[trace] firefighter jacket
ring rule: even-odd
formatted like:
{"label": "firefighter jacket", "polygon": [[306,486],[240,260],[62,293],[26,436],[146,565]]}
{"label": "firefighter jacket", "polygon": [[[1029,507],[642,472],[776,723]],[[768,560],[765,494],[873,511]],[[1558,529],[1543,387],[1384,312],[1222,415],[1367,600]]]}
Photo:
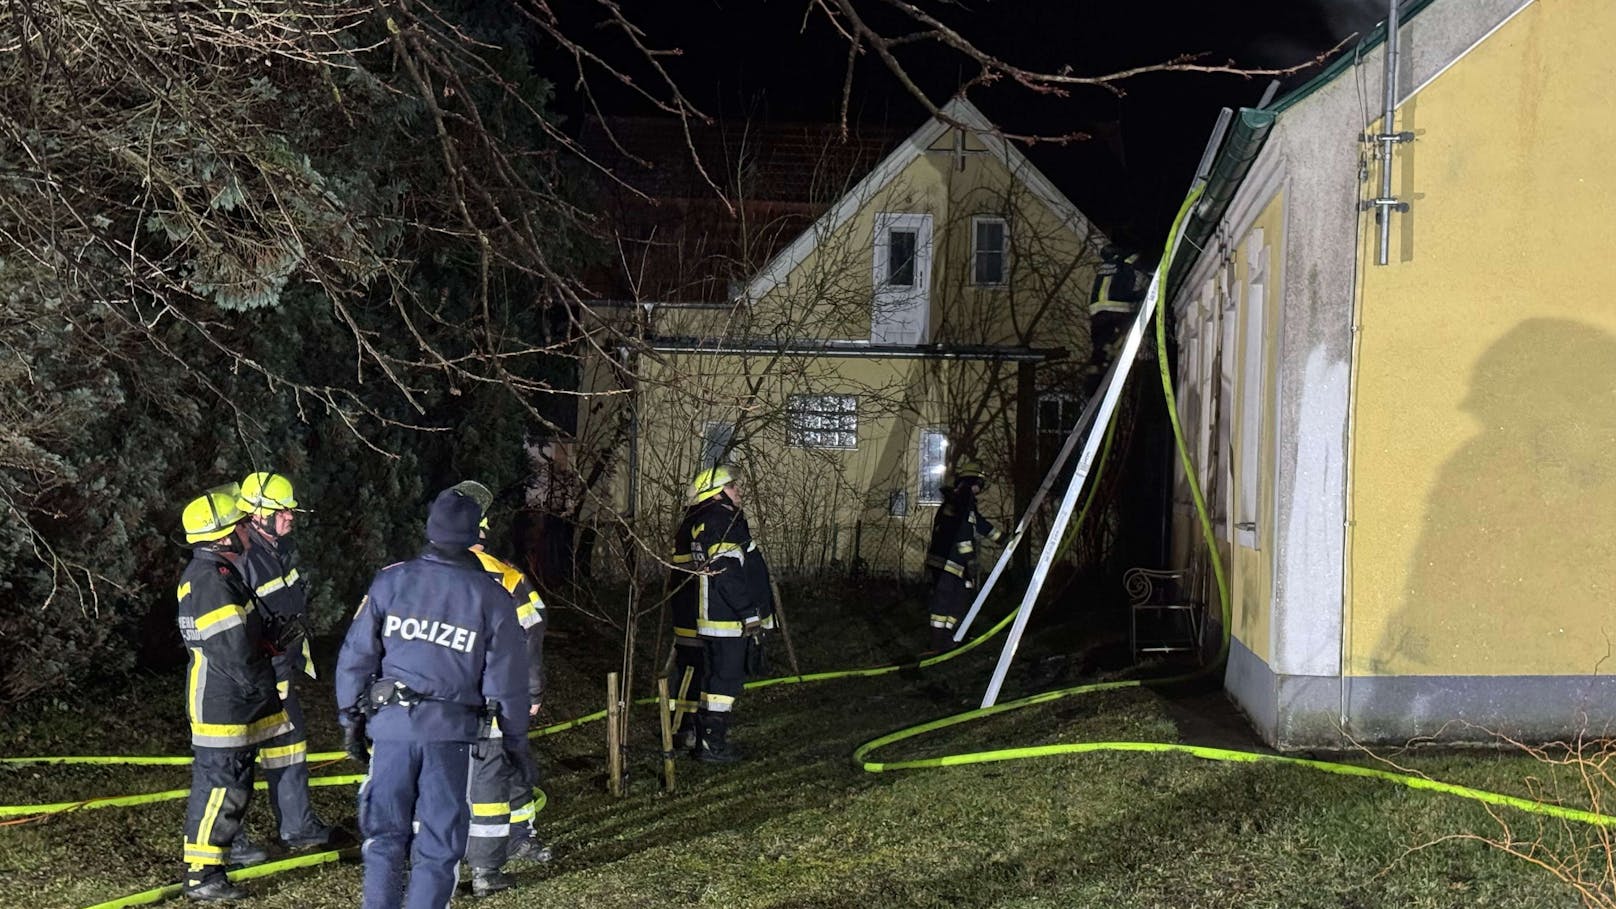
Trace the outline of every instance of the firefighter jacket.
{"label": "firefighter jacket", "polygon": [[486,571],[471,550],[428,545],[416,558],[387,567],[376,574],[351,624],[338,657],[335,682],[338,707],[345,713],[361,703],[376,680],[399,683],[409,691],[413,704],[392,703],[377,710],[368,720],[367,731],[371,739],[424,742],[475,742],[485,715],[498,723],[505,738],[525,741],[530,703],[528,695],[528,661],[521,629],[510,593]]}
{"label": "firefighter jacket", "polygon": [[247,545],[238,562],[247,583],[252,589],[255,602],[266,614],[269,635],[281,649],[295,655],[294,664],[312,679],[316,674],[303,624],[307,613],[308,586],[299,569],[299,557],[295,545],[289,537],[272,537],[256,525],[244,525]]}
{"label": "firefighter jacket", "polygon": [[182,576],[176,592],[178,601],[177,618],[181,636],[190,656],[187,677],[187,708],[194,747],[225,749],[248,748],[291,730],[291,724],[279,698],[270,653],[264,643],[262,619],[252,604],[248,587],[229,554],[212,545],[198,545]]}
{"label": "firefighter jacket", "polygon": [[543,657],[546,612],[545,605],[536,590],[519,569],[484,551],[473,551],[485,571],[497,579],[513,598],[518,621],[525,634],[526,651],[528,658],[528,693],[533,704],[541,703],[545,688],[545,667]]}
{"label": "firefighter jacket", "polygon": [[766,561],[750,533],[744,514],[721,494],[689,508],[675,535],[674,550],[670,559],[674,569],[670,582],[674,630],[676,637],[742,637],[746,618],[756,616],[765,628],[774,628],[772,583]]}
{"label": "firefighter jacket", "polygon": [[975,495],[970,483],[961,483],[944,492],[943,501],[935,516],[925,564],[929,568],[949,573],[966,580],[973,580],[977,569],[976,537],[980,536],[995,544],[1001,540],[1003,534],[978,512]]}

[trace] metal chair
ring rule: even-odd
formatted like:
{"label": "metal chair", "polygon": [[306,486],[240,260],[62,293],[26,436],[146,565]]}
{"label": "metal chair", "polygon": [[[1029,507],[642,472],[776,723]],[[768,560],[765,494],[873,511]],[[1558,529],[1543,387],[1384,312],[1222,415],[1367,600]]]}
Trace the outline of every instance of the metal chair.
{"label": "metal chair", "polygon": [[1197,662],[1202,660],[1206,602],[1202,592],[1200,558],[1192,558],[1191,564],[1183,569],[1161,569],[1133,568],[1124,573],[1124,588],[1129,600],[1131,649],[1135,663],[1149,655],[1192,654]]}

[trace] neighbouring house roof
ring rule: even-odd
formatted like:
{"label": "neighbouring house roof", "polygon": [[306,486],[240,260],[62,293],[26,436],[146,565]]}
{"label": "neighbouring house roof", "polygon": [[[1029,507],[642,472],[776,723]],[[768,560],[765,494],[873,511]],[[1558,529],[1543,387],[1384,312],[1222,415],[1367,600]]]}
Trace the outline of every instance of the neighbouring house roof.
{"label": "neighbouring house roof", "polygon": [[965,98],[957,96],[941,109],[943,118],[932,117],[892,151],[828,210],[784,248],[747,284],[746,299],[758,300],[780,283],[817,247],[818,238],[831,235],[857,213],[866,201],[896,179],[914,159],[920,156],[957,123],[971,129],[988,150],[1025,184],[1029,191],[1043,202],[1063,225],[1101,245],[1106,242],[1104,237],[1092,228],[1088,219],[1013,144],[1002,137],[993,123]]}
{"label": "neighbouring house roof", "polygon": [[[851,125],[844,139],[837,124],[687,124],[675,118],[601,117],[587,123],[579,144],[617,181],[608,183],[604,222],[614,244],[613,260],[587,277],[598,303],[617,306],[639,302],[719,306],[740,297],[757,300],[783,280],[813,251],[819,239],[840,227],[957,123],[966,128],[1069,228],[1098,245],[1107,242],[1082,213],[969,101],[956,97],[912,133]],[[734,202],[733,209],[720,197],[714,183]]]}
{"label": "neighbouring house roof", "polygon": [[894,130],[851,124],[845,138],[837,124],[797,123],[702,123],[667,117],[605,117],[588,121],[579,144],[609,174],[603,207],[603,230],[613,247],[613,259],[585,279],[601,303],[720,304],[733,298],[743,282],[840,198],[859,177],[869,171],[905,135]]}

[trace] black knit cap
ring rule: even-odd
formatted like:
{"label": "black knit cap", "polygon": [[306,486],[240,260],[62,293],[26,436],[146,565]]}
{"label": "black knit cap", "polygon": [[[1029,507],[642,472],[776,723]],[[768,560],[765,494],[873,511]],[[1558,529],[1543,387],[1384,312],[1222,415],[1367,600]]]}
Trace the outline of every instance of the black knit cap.
{"label": "black knit cap", "polygon": [[453,489],[441,492],[432,503],[426,527],[427,538],[432,543],[451,548],[469,548],[479,542],[479,527],[482,511],[476,500]]}

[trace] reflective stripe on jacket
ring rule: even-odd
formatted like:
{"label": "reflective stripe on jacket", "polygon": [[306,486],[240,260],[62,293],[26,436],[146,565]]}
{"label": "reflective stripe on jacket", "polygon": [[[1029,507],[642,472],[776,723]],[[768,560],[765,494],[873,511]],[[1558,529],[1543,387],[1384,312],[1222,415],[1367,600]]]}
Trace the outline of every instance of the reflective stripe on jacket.
{"label": "reflective stripe on jacket", "polygon": [[541,703],[545,687],[545,668],[543,656],[543,644],[546,627],[546,608],[537,591],[519,569],[484,551],[475,551],[476,556],[485,570],[497,579],[513,598],[519,623],[525,632],[527,653],[529,662],[528,679],[528,690],[533,703]]}
{"label": "reflective stripe on jacket", "polygon": [[744,514],[722,495],[690,507],[676,532],[671,561],[673,568],[671,604],[675,638],[692,641],[699,637],[742,637],[746,617],[757,616],[765,628],[774,628],[772,586],[767,562],[752,537]]}
{"label": "reflective stripe on jacket", "polygon": [[966,482],[945,491],[933,523],[932,533],[925,562],[927,567],[968,579],[975,572],[977,559],[976,537],[980,536],[995,544],[1001,540],[1003,534],[978,512],[974,493]]}
{"label": "reflective stripe on jacket", "polygon": [[279,700],[272,660],[262,644],[262,621],[252,605],[246,583],[225,554],[206,546],[197,546],[177,588],[177,623],[190,658],[187,676],[187,709],[194,747],[246,748],[291,730],[291,724]]}

